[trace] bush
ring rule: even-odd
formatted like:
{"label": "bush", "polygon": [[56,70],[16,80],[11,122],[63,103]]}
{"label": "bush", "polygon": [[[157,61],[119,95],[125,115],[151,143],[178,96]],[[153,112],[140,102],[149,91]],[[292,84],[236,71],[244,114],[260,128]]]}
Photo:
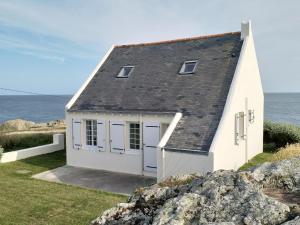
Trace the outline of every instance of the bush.
{"label": "bush", "polygon": [[295,157],[300,156],[300,144],[298,143],[296,144],[287,145],[286,147],[282,148],[280,148],[278,152],[273,155],[272,154],[271,161],[277,161],[291,158]]}
{"label": "bush", "polygon": [[286,146],[287,144],[291,144],[300,142],[300,127],[290,124],[283,124],[268,121],[264,123],[264,142],[267,143],[274,143],[276,146],[278,148]]}
{"label": "bush", "polygon": [[8,135],[4,135],[0,136],[0,145],[4,150],[4,152],[6,152],[18,150],[33,147],[52,143],[53,139],[53,134],[48,133],[46,134],[22,134]]}

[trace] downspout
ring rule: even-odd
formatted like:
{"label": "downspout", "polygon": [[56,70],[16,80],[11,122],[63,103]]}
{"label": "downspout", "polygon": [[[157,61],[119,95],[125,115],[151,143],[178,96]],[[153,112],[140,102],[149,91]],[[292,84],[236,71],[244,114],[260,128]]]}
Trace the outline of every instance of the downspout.
{"label": "downspout", "polygon": [[248,107],[248,99],[246,96],[245,101],[245,121],[246,119],[245,124],[245,135],[246,133],[245,142],[245,163],[249,162],[248,161],[248,136],[249,138],[248,133],[249,118]]}

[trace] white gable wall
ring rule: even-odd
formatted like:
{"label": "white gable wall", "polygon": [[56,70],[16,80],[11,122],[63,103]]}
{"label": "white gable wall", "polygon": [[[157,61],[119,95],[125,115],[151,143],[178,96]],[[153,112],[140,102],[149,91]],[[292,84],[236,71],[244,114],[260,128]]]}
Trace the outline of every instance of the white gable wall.
{"label": "white gable wall", "polygon": [[[93,113],[66,112],[66,122],[67,128],[66,135],[67,157],[67,165],[81,167],[126,173],[142,175],[156,176],[156,174],[143,172],[143,154],[142,150],[132,151],[128,150],[128,132],[126,122],[137,122],[141,123],[150,122],[156,122],[169,124],[174,116],[172,115],[148,115],[126,114],[115,114]],[[85,125],[85,120],[95,120],[103,122],[105,127],[104,129],[105,137],[102,141],[104,148],[103,150],[98,148],[92,149],[86,147],[85,144],[86,140]],[[125,152],[110,152],[110,144],[109,142],[110,138],[109,131],[110,121],[113,122],[125,123],[125,128],[124,137],[123,137],[125,148]],[[72,132],[72,120],[81,121],[81,148],[77,149],[73,147]]]}
{"label": "white gable wall", "polygon": [[[262,152],[263,148],[263,109],[264,99],[260,76],[251,29],[251,26],[249,22],[249,30],[247,30],[247,24],[242,25],[242,29],[244,40],[238,63],[229,93],[221,120],[212,144],[210,150],[210,151],[214,153],[214,170],[223,169],[237,169],[247,161],[257,154]],[[245,140],[240,139],[237,146],[235,143],[235,115],[240,112],[246,113],[245,122],[245,131],[247,134]],[[248,110],[254,110],[255,119],[253,123],[249,123]]]}

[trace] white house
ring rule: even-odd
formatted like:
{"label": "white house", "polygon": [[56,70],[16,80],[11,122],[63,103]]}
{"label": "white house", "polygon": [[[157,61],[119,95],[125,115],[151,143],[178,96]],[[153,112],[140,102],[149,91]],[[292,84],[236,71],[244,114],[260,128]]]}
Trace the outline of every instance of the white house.
{"label": "white house", "polygon": [[241,32],[228,33],[158,42],[115,46],[111,48],[90,76],[66,106],[67,138],[67,165],[156,177],[159,181],[173,175],[198,172],[214,171],[220,169],[236,169],[263,150],[263,93],[250,22],[243,22],[241,28]]}

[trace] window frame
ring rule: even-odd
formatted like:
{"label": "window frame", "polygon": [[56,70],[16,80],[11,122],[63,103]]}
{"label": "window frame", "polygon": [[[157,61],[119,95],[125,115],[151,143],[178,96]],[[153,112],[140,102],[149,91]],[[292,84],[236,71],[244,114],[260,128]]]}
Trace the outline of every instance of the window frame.
{"label": "window frame", "polygon": [[[140,154],[142,149],[142,124],[139,122],[134,121],[130,121],[128,122],[127,123],[127,147],[125,151],[125,153],[129,153]],[[139,149],[137,149],[131,148],[131,136],[130,138],[131,132],[131,124],[138,124],[139,126]]]}
{"label": "window frame", "polygon": [[[179,72],[180,75],[185,75],[194,74],[198,64],[198,60],[188,60],[190,61],[186,61],[183,63]],[[188,63],[195,63],[193,70],[194,71],[191,71],[185,72],[186,64],[190,64]]]}
{"label": "window frame", "polygon": [[[97,150],[98,148],[98,141],[97,120],[95,119],[86,119],[85,122],[85,138],[84,145],[86,149],[91,150]],[[90,126],[91,130],[91,139],[92,145],[88,144],[88,126],[88,122],[91,122]],[[94,142],[95,140],[96,142],[96,143]]]}
{"label": "window frame", "polygon": [[[132,73],[134,69],[134,66],[128,65],[127,66],[123,66],[120,70],[116,77],[119,78],[129,78],[129,77]],[[130,70],[127,76],[124,76],[125,70],[125,68],[130,68]]]}

